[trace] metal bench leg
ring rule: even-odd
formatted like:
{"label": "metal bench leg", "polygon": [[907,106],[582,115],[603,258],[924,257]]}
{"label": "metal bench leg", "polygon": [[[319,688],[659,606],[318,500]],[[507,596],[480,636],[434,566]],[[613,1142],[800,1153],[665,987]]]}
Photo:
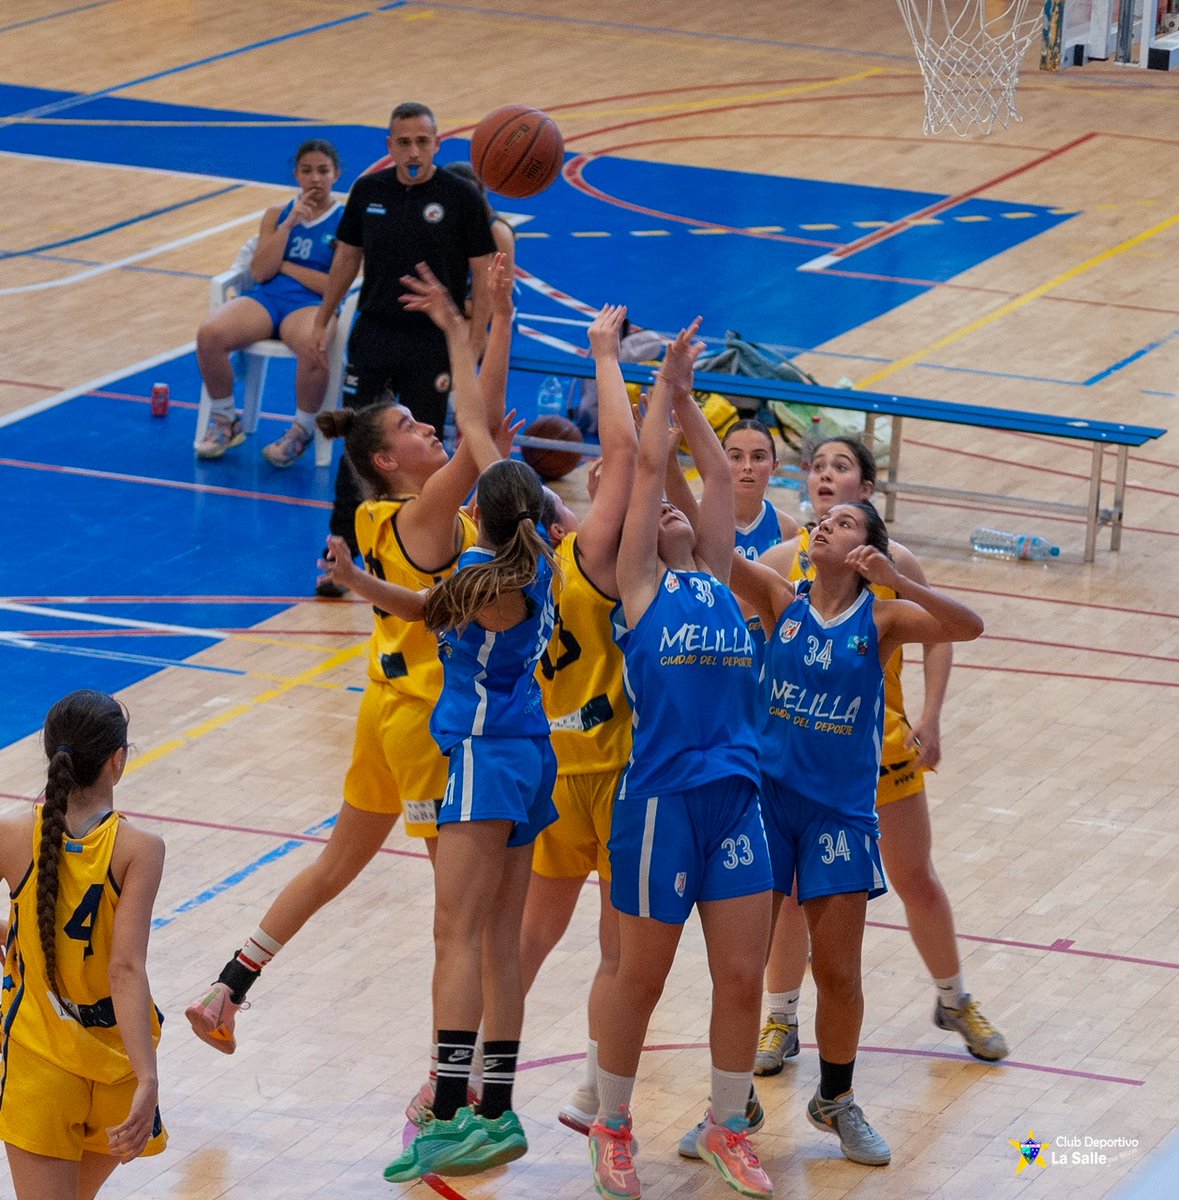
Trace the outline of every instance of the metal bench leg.
{"label": "metal bench leg", "polygon": [[[902,432],[903,420],[899,415],[894,415],[891,424],[891,432],[887,478],[890,483],[898,481],[899,477],[899,464],[902,439]],[[887,494],[885,520],[890,523],[894,520],[896,503],[896,493],[890,490]]]}
{"label": "metal bench leg", "polygon": [[1093,446],[1089,494],[1086,515],[1086,532],[1084,556],[1083,562],[1090,563],[1094,561],[1100,499],[1101,477],[1103,461],[1103,443],[1095,442]]}
{"label": "metal bench leg", "polygon": [[1128,446],[1120,445],[1117,452],[1113,508],[1111,520],[1110,551],[1116,551],[1120,549],[1124,510],[1124,498],[1128,465]]}

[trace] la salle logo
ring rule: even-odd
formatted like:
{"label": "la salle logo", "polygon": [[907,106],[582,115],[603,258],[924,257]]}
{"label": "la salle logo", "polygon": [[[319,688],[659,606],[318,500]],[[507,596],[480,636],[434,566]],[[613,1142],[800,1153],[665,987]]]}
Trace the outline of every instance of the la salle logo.
{"label": "la salle logo", "polygon": [[1051,1139],[1037,1140],[1033,1131],[1029,1130],[1028,1138],[1020,1142],[1009,1140],[1009,1144],[1020,1153],[1020,1161],[1015,1171],[1016,1177],[1027,1167],[1034,1163],[1042,1168],[1046,1168],[1048,1163],[1043,1154],[1044,1147],[1050,1144]]}

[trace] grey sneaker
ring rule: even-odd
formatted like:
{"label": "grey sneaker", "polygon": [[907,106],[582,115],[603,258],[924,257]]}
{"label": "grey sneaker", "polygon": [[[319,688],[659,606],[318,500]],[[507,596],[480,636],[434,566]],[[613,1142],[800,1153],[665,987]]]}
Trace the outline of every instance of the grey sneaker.
{"label": "grey sneaker", "polygon": [[754,1074],[760,1076],[774,1075],[782,1071],[785,1059],[796,1057],[800,1051],[800,1045],[797,1020],[792,1020],[781,1013],[770,1013],[761,1031],[754,1066]]}
{"label": "grey sneaker", "polygon": [[[698,1138],[710,1123],[711,1110],[708,1108],[703,1119],[683,1135],[678,1145],[678,1153],[685,1158],[699,1159],[700,1155],[697,1146]],[[763,1127],[765,1120],[765,1112],[754,1089],[751,1093],[746,1108],[745,1117],[749,1127],[744,1131],[748,1135],[756,1133]]]}
{"label": "grey sneaker", "polygon": [[205,435],[196,446],[195,451],[197,457],[201,459],[217,459],[223,456],[227,451],[240,445],[246,440],[241,421],[236,414],[229,416],[214,414],[210,419]]}
{"label": "grey sneaker", "polygon": [[834,1100],[824,1100],[818,1089],[807,1106],[807,1116],[811,1123],[821,1130],[835,1133],[839,1137],[843,1154],[852,1161],[871,1166],[887,1165],[892,1157],[889,1145],[868,1123],[861,1109],[854,1101],[854,1094],[850,1090]]}
{"label": "grey sneaker", "polygon": [[937,1003],[933,1017],[934,1024],[940,1029],[960,1033],[970,1054],[981,1060],[992,1062],[1001,1060],[1009,1054],[1009,1048],[1003,1035],[993,1027],[981,1012],[977,1004],[968,993],[959,998],[959,1007],[951,1008]]}
{"label": "grey sneaker", "polygon": [[304,429],[298,422],[294,422],[280,439],[265,446],[261,452],[264,459],[273,466],[280,468],[288,467],[302,455],[313,440],[313,435]]}

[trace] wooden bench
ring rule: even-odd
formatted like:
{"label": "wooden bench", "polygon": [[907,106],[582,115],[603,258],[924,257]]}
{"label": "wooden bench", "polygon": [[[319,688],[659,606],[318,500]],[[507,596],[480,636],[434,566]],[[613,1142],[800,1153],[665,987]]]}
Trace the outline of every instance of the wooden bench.
{"label": "wooden bench", "polygon": [[[1094,561],[1098,526],[1110,526],[1110,550],[1120,549],[1129,449],[1165,435],[1165,429],[847,389],[700,371],[694,377],[697,389],[765,401],[783,401],[866,413],[869,437],[875,417],[891,417],[891,438],[887,469],[877,487],[886,495],[885,520],[893,520],[897,494],[904,493],[1020,505],[1034,510],[1084,515],[1086,522],[1084,562]],[[1082,504],[1047,501],[1019,496],[905,482],[899,477],[904,417],[1093,443],[1087,502]],[[513,370],[544,375],[593,378],[595,365],[588,359],[540,357],[515,353],[510,361]],[[1106,446],[1117,447],[1112,506],[1101,507],[1103,453]],[[621,364],[625,380],[649,386],[655,369],[645,364]]]}

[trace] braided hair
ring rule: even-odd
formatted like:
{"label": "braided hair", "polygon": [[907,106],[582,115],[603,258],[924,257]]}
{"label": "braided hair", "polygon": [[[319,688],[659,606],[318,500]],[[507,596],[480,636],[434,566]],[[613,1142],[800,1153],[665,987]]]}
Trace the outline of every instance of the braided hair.
{"label": "braided hair", "polygon": [[110,696],[94,690],[77,690],[55,704],[47,716],[43,732],[44,748],[49,763],[41,823],[41,836],[37,866],[36,914],[40,940],[50,985],[57,994],[56,919],[59,856],[65,832],[68,801],[72,791],[94,785],[110,755],[127,746],[128,717],[125,708]]}

